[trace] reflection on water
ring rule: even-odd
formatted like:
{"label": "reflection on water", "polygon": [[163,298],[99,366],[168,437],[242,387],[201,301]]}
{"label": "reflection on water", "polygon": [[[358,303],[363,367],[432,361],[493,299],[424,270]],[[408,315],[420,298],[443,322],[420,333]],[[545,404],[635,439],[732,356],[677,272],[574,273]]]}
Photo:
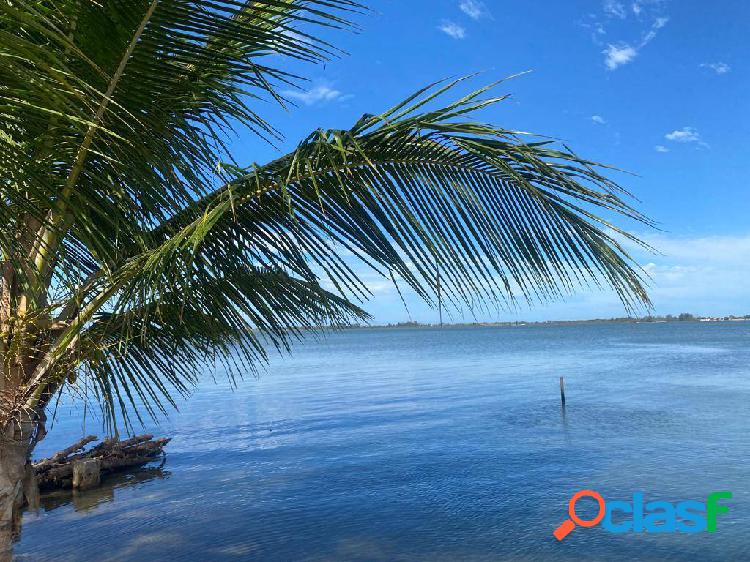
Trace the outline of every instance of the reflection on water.
{"label": "reflection on water", "polygon": [[[750,323],[679,323],[428,330],[365,330],[345,332],[297,347],[292,358],[275,361],[260,380],[246,380],[237,391],[207,382],[171,419],[146,431],[173,438],[166,450],[169,474],[156,471],[148,477],[124,475],[101,490],[53,498],[37,513],[27,513],[16,552],[20,560],[48,561],[233,560],[293,561],[406,560],[750,560],[750,417]],[[577,529],[560,544],[551,535],[564,518],[571,493],[584,488],[595,489],[606,498],[626,500],[642,490],[649,500],[703,500],[713,490],[731,490],[734,495],[714,534],[614,535],[601,528]],[[87,431],[80,410],[61,410],[56,426],[36,453],[40,457],[56,452]],[[567,404],[561,411],[558,377],[565,376]]]}
{"label": "reflection on water", "polygon": [[100,486],[96,488],[84,491],[72,490],[57,490],[41,494],[40,509],[46,512],[65,506],[71,505],[75,511],[88,511],[94,509],[103,503],[116,500],[116,491],[120,489],[135,486],[155,480],[160,480],[170,477],[170,472],[163,469],[164,459],[160,466],[140,468],[132,471],[117,472],[104,477]]}

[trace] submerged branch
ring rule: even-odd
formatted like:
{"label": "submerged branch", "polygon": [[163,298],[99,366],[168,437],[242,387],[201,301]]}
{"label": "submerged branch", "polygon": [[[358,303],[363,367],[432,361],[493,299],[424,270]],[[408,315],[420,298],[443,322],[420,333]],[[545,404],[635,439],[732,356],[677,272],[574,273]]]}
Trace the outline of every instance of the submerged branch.
{"label": "submerged branch", "polygon": [[96,436],[87,436],[71,446],[57,453],[51,457],[32,464],[41,490],[72,487],[73,471],[74,463],[86,460],[99,460],[102,476],[122,469],[140,466],[157,459],[164,454],[164,448],[169,442],[170,438],[163,438],[154,440],[152,434],[145,434],[124,440],[106,439],[86,452],[79,452],[88,444],[96,440]]}

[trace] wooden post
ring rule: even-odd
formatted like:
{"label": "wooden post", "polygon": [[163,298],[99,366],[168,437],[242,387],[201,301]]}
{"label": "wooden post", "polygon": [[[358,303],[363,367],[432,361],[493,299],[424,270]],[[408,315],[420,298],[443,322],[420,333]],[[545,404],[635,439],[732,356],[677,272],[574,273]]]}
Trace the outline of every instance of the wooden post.
{"label": "wooden post", "polygon": [[560,388],[561,402],[562,406],[565,406],[566,400],[565,394],[564,377],[560,376]]}
{"label": "wooden post", "polygon": [[99,486],[101,479],[100,472],[101,468],[101,464],[99,459],[87,459],[74,461],[73,466],[73,478],[72,485],[74,489],[84,490]]}
{"label": "wooden post", "polygon": [[436,263],[437,273],[437,291],[439,311],[439,324],[441,329],[443,327],[442,306],[441,280],[440,274],[439,263]]}

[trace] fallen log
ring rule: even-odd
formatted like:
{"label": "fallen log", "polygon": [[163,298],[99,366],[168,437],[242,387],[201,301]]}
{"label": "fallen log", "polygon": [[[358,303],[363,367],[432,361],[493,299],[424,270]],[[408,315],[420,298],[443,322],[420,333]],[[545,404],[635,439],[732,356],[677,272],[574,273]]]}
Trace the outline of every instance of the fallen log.
{"label": "fallen log", "polygon": [[94,441],[98,438],[92,434],[83,438],[69,447],[60,451],[48,459],[44,459],[35,464],[35,470],[43,470],[45,466],[48,466],[62,461],[66,458],[84,448],[89,443]]}
{"label": "fallen log", "polygon": [[94,436],[88,436],[67,448],[46,459],[42,459],[33,465],[39,488],[44,491],[61,488],[69,488],[73,486],[74,465],[79,466],[85,461],[94,460],[98,462],[102,478],[112,472],[143,465],[156,460],[164,455],[164,448],[169,442],[170,438],[154,439],[152,435],[146,434],[124,440],[110,439],[104,440],[87,451],[83,451],[84,447],[98,438]]}

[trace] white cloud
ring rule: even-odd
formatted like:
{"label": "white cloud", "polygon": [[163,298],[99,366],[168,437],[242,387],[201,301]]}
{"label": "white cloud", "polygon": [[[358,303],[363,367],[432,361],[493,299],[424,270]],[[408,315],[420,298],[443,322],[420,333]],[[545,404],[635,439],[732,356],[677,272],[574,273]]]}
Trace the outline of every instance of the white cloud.
{"label": "white cloud", "polygon": [[284,96],[301,102],[306,105],[313,105],[320,102],[325,102],[337,100],[345,100],[352,96],[343,94],[340,91],[324,85],[320,85],[304,92],[292,90],[286,90],[282,92]]}
{"label": "white cloud", "polygon": [[696,129],[691,127],[684,127],[681,129],[672,131],[672,132],[665,134],[665,139],[672,141],[684,143],[698,142],[702,141],[700,135]]}
{"label": "white cloud", "polygon": [[730,72],[731,68],[728,64],[721,62],[717,62],[715,63],[705,63],[698,65],[702,68],[707,68],[713,71],[718,75],[726,74],[726,73]]}
{"label": "white cloud", "polygon": [[[729,236],[697,236],[691,237],[661,234],[647,234],[640,237],[659,252],[656,256],[626,242],[629,251],[650,275],[648,292],[653,302],[656,314],[677,314],[684,312],[706,315],[750,314],[750,285],[746,281],[750,274],[750,234],[741,234]],[[622,316],[622,310],[615,297],[608,292],[582,292],[567,303],[554,303],[533,315],[521,310],[520,317],[555,318],[572,318]]]}
{"label": "white cloud", "polygon": [[[750,285],[746,281],[750,276],[750,233],[727,236],[684,236],[641,233],[640,237],[659,252],[653,254],[632,243],[625,243],[629,252],[650,275],[649,292],[657,314],[677,314],[684,312],[707,315],[750,314]],[[562,302],[557,302],[531,309],[521,306],[517,312],[511,312],[511,316],[518,319],[535,320],[613,317],[625,315],[622,306],[613,292],[582,289]],[[364,307],[375,315],[377,321],[398,321],[407,318],[399,296],[384,280],[374,277],[364,280],[377,295]],[[437,321],[437,313],[427,308],[409,288],[401,287],[409,309],[416,320],[430,322]],[[501,316],[490,313],[479,313],[479,320],[508,319],[508,312]]]}
{"label": "white cloud", "polygon": [[466,35],[465,28],[453,22],[449,21],[445,21],[437,28],[448,35],[454,39],[464,39]]}
{"label": "white cloud", "polygon": [[392,281],[387,279],[374,279],[376,280],[363,281],[368,290],[374,295],[389,293],[396,290],[396,288]]}
{"label": "white cloud", "polygon": [[656,152],[665,153],[670,151],[668,148],[662,145],[657,145],[653,148]]}
{"label": "white cloud", "polygon": [[603,23],[598,20],[595,14],[589,14],[587,19],[581,22],[580,21],[580,26],[586,29],[590,30],[591,34],[592,41],[596,44],[600,44],[601,36],[606,35],[607,31]]}
{"label": "white cloud", "polygon": [[738,271],[750,269],[750,234],[737,236],[706,236],[687,239],[683,237],[657,234],[646,238],[646,242],[653,246],[668,259],[682,265],[690,265],[701,264],[707,267],[716,267],[737,266]]}
{"label": "white cloud", "polygon": [[478,0],[462,0],[459,5],[459,7],[466,15],[475,20],[479,20],[489,16],[489,12],[483,2]]}
{"label": "white cloud", "polygon": [[611,17],[615,17],[623,19],[627,17],[627,11],[625,5],[621,2],[617,0],[605,0],[603,4],[603,9],[606,14]]}
{"label": "white cloud", "polygon": [[646,266],[653,279],[651,295],[657,308],[665,312],[689,311],[701,314],[746,314],[750,312],[746,304],[750,299],[750,286],[745,282],[750,273],[750,235],[728,236],[712,236],[689,238],[659,235],[647,238],[647,242],[656,248],[663,256]]}
{"label": "white cloud", "polygon": [[[669,18],[663,15],[661,11],[661,2],[657,0],[637,0],[630,5],[630,9],[637,17],[637,21],[629,21],[626,26],[634,30],[641,36],[638,40],[631,39],[626,41],[608,42],[606,47],[602,52],[605,56],[605,65],[608,70],[614,70],[621,66],[629,63],[637,57],[641,49],[654,40],[658,32],[669,22]],[[624,20],[628,18],[630,12],[623,2],[612,0],[606,0],[603,5],[604,14],[610,20],[616,17]],[[595,44],[601,45],[600,36],[607,34],[607,29],[595,15],[591,15],[592,21],[583,25],[594,30],[593,38]],[[644,28],[645,21],[651,22],[649,26]],[[624,24],[619,24],[618,29],[622,28]]]}
{"label": "white cloud", "polygon": [[710,148],[709,144],[702,140],[701,136],[695,128],[691,127],[683,127],[682,129],[678,129],[664,135],[664,138],[670,141],[681,143],[694,143],[699,147],[706,149]]}
{"label": "white cloud", "polygon": [[623,43],[617,45],[609,44],[607,48],[602,52],[605,54],[605,65],[610,70],[614,70],[619,67],[632,61],[636,57],[638,53],[637,49],[630,45]]}
{"label": "white cloud", "polygon": [[608,122],[602,117],[598,115],[594,115],[590,118],[593,123],[600,125],[604,125]]}
{"label": "white cloud", "polygon": [[663,17],[661,18],[657,18],[651,28],[643,37],[639,45],[639,49],[643,47],[653,40],[657,36],[657,31],[664,27],[668,22],[670,18]]}

